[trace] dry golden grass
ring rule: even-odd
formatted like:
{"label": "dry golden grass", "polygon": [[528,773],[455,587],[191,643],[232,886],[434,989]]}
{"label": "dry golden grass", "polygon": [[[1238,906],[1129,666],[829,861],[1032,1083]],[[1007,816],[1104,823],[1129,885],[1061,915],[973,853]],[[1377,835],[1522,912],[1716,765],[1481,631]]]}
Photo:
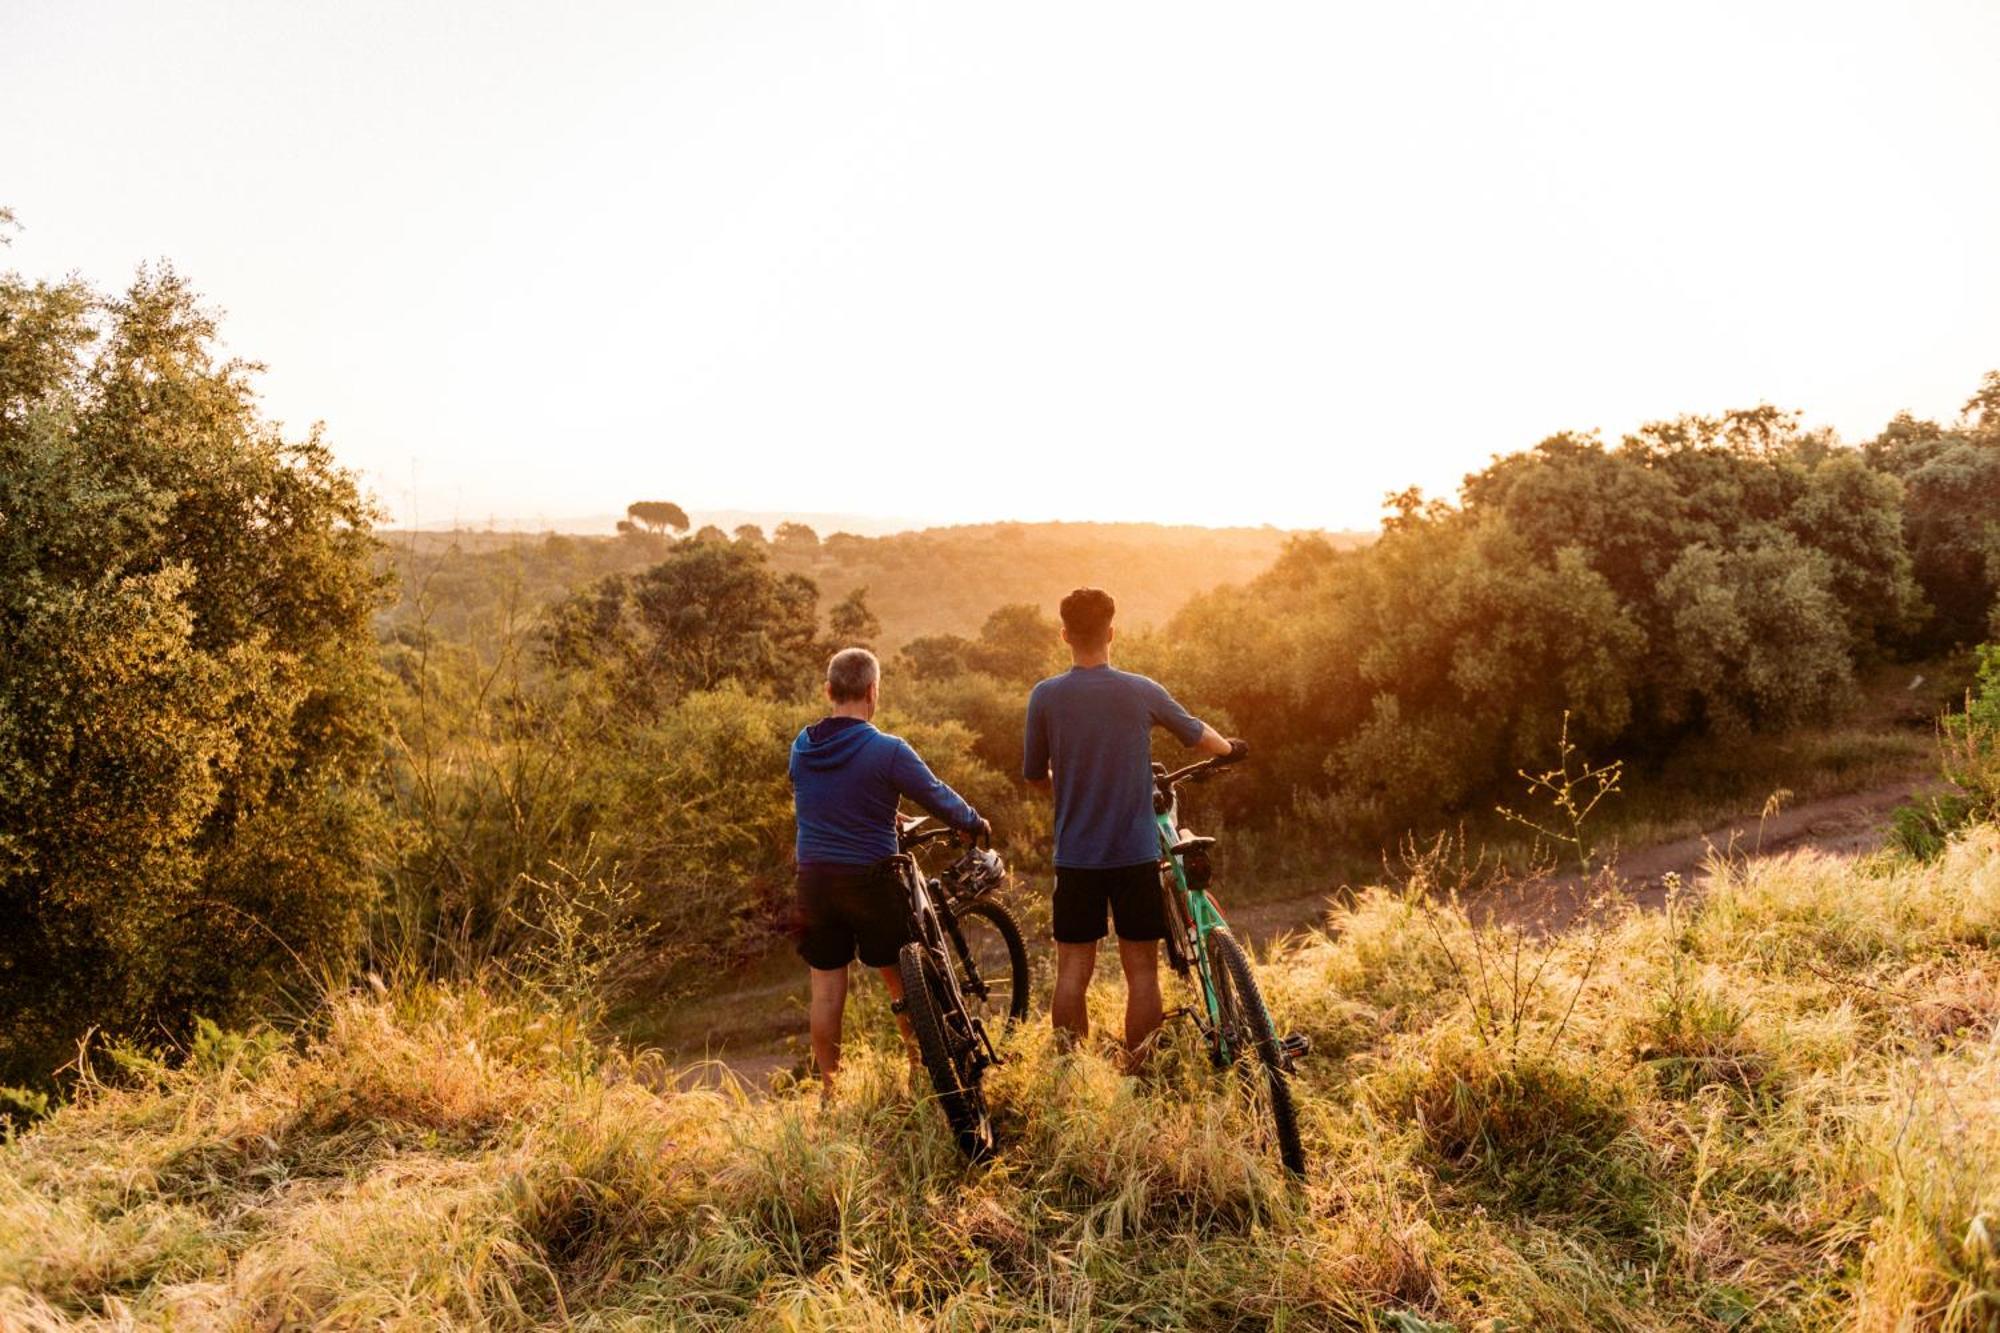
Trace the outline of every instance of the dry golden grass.
{"label": "dry golden grass", "polygon": [[1006,1147],[991,1167],[967,1170],[888,1040],[857,1045],[840,1097],[674,1091],[655,1059],[590,1044],[562,1014],[474,990],[364,991],[334,999],[316,1029],[284,1038],[206,1033],[177,1069],[128,1058],[0,1152],[0,1328],[534,1327],[989,1328],[1122,1325],[1379,1329],[1995,1329],[2000,1314],[2000,831],[1978,829],[1929,867],[1799,856],[1720,873],[1704,897],[1546,940],[1475,928],[1456,909],[1378,890],[1265,960],[1266,991],[1282,1022],[1312,1033],[1319,1049],[1302,1080],[1301,1112],[1316,1171],[1299,1187],[1279,1173],[1232,1079],[1216,1075],[1182,1034],[1138,1081],[1093,1054],[1058,1055],[1039,1024],[1017,1035],[990,1084]]}

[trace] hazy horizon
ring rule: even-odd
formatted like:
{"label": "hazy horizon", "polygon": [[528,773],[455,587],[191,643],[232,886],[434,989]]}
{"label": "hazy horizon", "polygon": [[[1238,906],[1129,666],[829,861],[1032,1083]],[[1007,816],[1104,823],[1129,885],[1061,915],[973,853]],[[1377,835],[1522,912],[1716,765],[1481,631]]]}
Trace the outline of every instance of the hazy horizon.
{"label": "hazy horizon", "polygon": [[[384,531],[489,531],[499,533],[529,533],[554,532],[569,535],[613,535],[617,523],[627,517],[623,509],[565,513],[536,512],[505,514],[464,515],[454,518],[392,515],[382,526]],[[885,536],[932,526],[919,519],[902,516],[826,512],[687,508],[691,532],[712,524],[730,532],[747,522],[765,529],[767,536],[779,521],[798,521],[813,527],[821,537],[840,530],[859,536]],[[671,498],[649,494],[634,498],[651,500]]]}
{"label": "hazy horizon", "polygon": [[222,313],[229,349],[263,363],[267,409],[296,433],[317,419],[401,525],[594,515],[649,497],[695,509],[874,515],[915,526],[1011,519],[1373,529],[1385,494],[1413,484],[1444,494],[1490,457],[1573,427],[1617,436],[1652,418],[1772,402],[1857,440],[1903,409],[1950,418],[2000,355],[2000,183],[1982,167],[2000,143],[2000,5],[1701,4],[1644,12],[1582,3],[1216,10],[1176,5],[958,7],[757,3],[273,7],[216,0],[170,6],[22,0],[0,20],[0,118],[33,130],[0,139],[0,198],[22,225],[0,266],[121,288],[141,261],[170,259]]}
{"label": "hazy horizon", "polygon": [[[778,522],[795,521],[810,525],[822,539],[838,531],[861,537],[881,537],[946,528],[1013,523],[1028,525],[1057,524],[1111,527],[1196,527],[1214,530],[1272,530],[1286,532],[1323,532],[1332,536],[1374,533],[1375,528],[1282,527],[1274,524],[1171,524],[1148,520],[1060,519],[1026,520],[1008,518],[934,521],[919,517],[801,511],[742,510],[711,510],[687,509],[691,532],[712,524],[732,533],[739,524],[752,523],[764,529],[768,537]],[[413,524],[392,516],[379,529],[386,534],[414,532],[431,533],[460,532],[506,534],[612,535],[624,512],[602,512],[573,514],[494,514],[433,521],[421,517]]]}

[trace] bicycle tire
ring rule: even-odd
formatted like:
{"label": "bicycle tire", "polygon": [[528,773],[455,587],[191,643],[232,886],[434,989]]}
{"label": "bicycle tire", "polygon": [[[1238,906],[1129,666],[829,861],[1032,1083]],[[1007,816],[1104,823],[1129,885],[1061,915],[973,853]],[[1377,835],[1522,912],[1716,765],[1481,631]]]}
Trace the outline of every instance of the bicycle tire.
{"label": "bicycle tire", "polygon": [[[1222,1003],[1234,1010],[1235,1023],[1225,1022],[1225,1026],[1247,1035],[1266,1076],[1270,1109],[1281,1162],[1295,1176],[1304,1177],[1307,1165],[1298,1127],[1296,1110],[1274,1027],[1246,951],[1226,928],[1216,928],[1206,937],[1209,955],[1219,974],[1227,979]],[[1240,1058],[1241,1048],[1231,1052],[1232,1059]]]}
{"label": "bicycle tire", "polygon": [[917,1041],[920,1057],[961,1151],[973,1162],[984,1160],[993,1150],[993,1133],[982,1090],[976,1078],[967,1087],[948,1043],[939,997],[943,983],[922,944],[912,943],[903,945],[898,956],[898,970],[904,993],[905,1010]]}
{"label": "bicycle tire", "polygon": [[1168,924],[1165,945],[1166,958],[1170,968],[1177,974],[1186,977],[1190,964],[1186,942],[1190,923],[1181,890],[1171,871],[1163,871],[1161,878],[1161,890],[1165,903],[1165,916]]}
{"label": "bicycle tire", "polygon": [[1027,1018],[1031,1001],[1030,993],[1031,973],[1024,937],[1016,920],[1002,904],[988,900],[979,900],[954,909],[954,919],[960,922],[973,917],[982,918],[992,925],[1006,946],[1011,983],[1006,1021],[1010,1026]]}

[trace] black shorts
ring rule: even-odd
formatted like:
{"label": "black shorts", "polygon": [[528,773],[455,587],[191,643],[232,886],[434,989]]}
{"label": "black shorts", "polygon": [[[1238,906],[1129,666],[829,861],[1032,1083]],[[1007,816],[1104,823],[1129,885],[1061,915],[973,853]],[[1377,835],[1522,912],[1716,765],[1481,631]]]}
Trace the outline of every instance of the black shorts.
{"label": "black shorts", "polygon": [[842,970],[858,955],[864,964],[877,968],[895,966],[901,945],[912,940],[908,901],[903,887],[888,866],[854,866],[811,864],[798,866],[794,930],[798,952],[811,968],[826,970]]}
{"label": "black shorts", "polygon": [[1166,939],[1167,917],[1158,862],[1148,862],[1120,867],[1085,869],[1057,867],[1052,913],[1054,939],[1061,943],[1093,943],[1105,937],[1107,905],[1119,939],[1138,942]]}

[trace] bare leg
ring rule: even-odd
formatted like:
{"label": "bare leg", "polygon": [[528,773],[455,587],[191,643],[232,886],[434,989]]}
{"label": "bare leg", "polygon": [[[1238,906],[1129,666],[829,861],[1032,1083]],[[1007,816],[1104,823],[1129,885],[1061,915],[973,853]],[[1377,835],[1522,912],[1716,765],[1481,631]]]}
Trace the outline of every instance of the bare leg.
{"label": "bare leg", "polygon": [[1069,1043],[1080,1042],[1088,1036],[1087,992],[1093,975],[1097,951],[1097,943],[1066,943],[1057,941],[1057,973],[1052,999],[1051,1018],[1060,1040],[1066,1037]]}
{"label": "bare leg", "polygon": [[810,972],[809,1029],[814,1059],[822,1077],[824,1090],[830,1094],[838,1067],[844,1006],[848,984],[848,974],[845,968],[834,970],[811,968]]}
{"label": "bare leg", "polygon": [[[889,966],[876,969],[884,981],[893,1002],[901,1002],[905,996],[898,966]],[[917,1062],[919,1056],[912,1027],[906,1013],[897,1010],[895,1017],[903,1039],[906,1052],[913,1064]]]}
{"label": "bare leg", "polygon": [[1125,1042],[1134,1069],[1141,1062],[1144,1045],[1163,1022],[1163,1008],[1158,971],[1158,947],[1156,941],[1131,941],[1120,939],[1119,954],[1126,987]]}

